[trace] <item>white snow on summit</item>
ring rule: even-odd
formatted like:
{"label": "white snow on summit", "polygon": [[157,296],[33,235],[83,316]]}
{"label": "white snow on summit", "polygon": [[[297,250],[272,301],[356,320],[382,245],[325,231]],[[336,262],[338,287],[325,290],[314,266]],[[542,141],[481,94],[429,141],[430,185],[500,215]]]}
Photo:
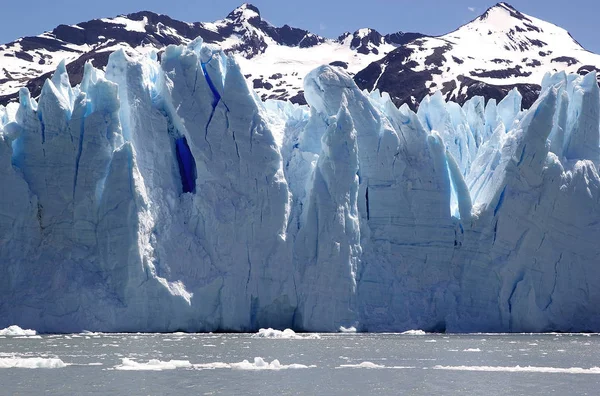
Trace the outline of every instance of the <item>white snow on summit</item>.
{"label": "white snow on summit", "polygon": [[[449,44],[453,47],[446,55],[445,70],[440,74],[435,76],[433,81],[439,88],[444,83],[460,75],[472,76],[479,81],[492,84],[499,84],[498,77],[486,77],[485,73],[491,73],[495,70],[510,70],[501,80],[504,85],[535,82],[539,84],[546,72],[564,71],[574,73],[583,65],[600,65],[600,56],[583,49],[567,31],[555,25],[517,11],[505,3],[501,3],[482,16],[455,31],[440,37],[424,39],[423,47],[430,49],[420,52],[417,61],[421,62],[437,48]],[[477,58],[477,64],[469,59],[473,57]]]}

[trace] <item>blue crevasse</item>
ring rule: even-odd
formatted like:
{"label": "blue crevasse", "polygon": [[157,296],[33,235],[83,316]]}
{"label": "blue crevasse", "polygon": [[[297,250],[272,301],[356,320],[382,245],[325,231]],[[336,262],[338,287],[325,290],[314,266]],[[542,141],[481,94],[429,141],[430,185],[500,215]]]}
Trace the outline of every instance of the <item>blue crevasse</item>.
{"label": "blue crevasse", "polygon": [[195,161],[191,153],[189,146],[185,137],[183,137],[176,140],[175,144],[176,146],[176,153],[182,185],[182,189],[184,193],[190,192],[194,193],[196,188],[196,176],[197,174],[195,166]]}

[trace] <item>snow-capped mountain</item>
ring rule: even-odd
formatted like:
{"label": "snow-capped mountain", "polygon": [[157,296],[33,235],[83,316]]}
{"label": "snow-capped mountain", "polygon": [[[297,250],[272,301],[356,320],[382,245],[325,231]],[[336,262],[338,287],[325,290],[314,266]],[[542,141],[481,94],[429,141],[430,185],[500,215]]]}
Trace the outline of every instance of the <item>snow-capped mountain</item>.
{"label": "snow-capped mountain", "polygon": [[478,18],[450,33],[439,37],[422,37],[403,45],[356,75],[355,80],[361,88],[369,90],[378,89],[389,93],[396,104],[408,103],[415,106],[428,94],[441,90],[446,99],[462,102],[476,95],[501,100],[512,88],[517,87],[523,96],[523,105],[528,108],[538,96],[542,79],[546,72],[564,71],[581,74],[600,69],[600,56],[586,50],[565,30],[552,24],[520,12],[508,4],[503,2],[492,7]]}
{"label": "snow-capped mountain", "polygon": [[413,109],[427,95],[439,90],[448,98],[461,103],[477,94],[499,100],[516,86],[523,96],[523,105],[528,108],[539,94],[539,83],[545,73],[563,70],[582,74],[600,68],[600,56],[585,50],[571,36],[566,30],[518,11],[507,3],[499,3],[471,22],[444,36],[431,37],[418,33],[400,32],[384,35],[372,29],[360,29],[353,33],[346,32],[335,39],[328,39],[305,30],[288,26],[276,27],[263,19],[257,7],[246,3],[231,12],[226,18],[213,22],[186,23],[147,11],[85,22],[72,26],[61,25],[52,31],[33,37],[26,37],[0,47],[0,104],[15,101],[19,87],[27,86],[35,98],[39,95],[43,83],[64,58],[73,85],[80,82],[85,62],[91,61],[95,67],[105,68],[110,52],[123,48],[132,55],[164,50],[168,44],[186,44],[199,36],[207,43],[216,44],[235,56],[245,76],[262,99],[287,99],[297,103],[305,103],[302,85],[304,76],[319,65],[328,64],[341,67],[353,77],[360,88],[369,90],[378,89],[389,93],[396,104],[408,103]]}
{"label": "snow-capped mountain", "polygon": [[187,44],[197,37],[202,37],[205,43],[217,44],[228,53],[234,54],[241,65],[245,76],[251,82],[261,98],[290,99],[295,102],[305,103],[302,93],[302,82],[305,75],[314,68],[329,63],[342,67],[349,73],[353,75],[399,46],[424,35],[399,32],[383,36],[372,29],[361,29],[352,34],[346,33],[334,40],[324,38],[304,30],[288,26],[276,27],[262,19],[259,9],[250,4],[244,4],[231,12],[225,19],[209,23],[186,23],[147,11],[110,18],[99,19],[72,25],[61,25],[52,31],[33,37],[25,37],[8,44],[0,45],[0,104],[16,100],[18,89],[26,85],[34,97],[38,96],[44,82],[56,68],[61,60],[65,60],[72,84],[81,82],[84,63],[90,60],[95,67],[105,68],[109,54],[118,49],[124,49],[131,55],[148,53],[155,50],[160,53],[168,44]]}

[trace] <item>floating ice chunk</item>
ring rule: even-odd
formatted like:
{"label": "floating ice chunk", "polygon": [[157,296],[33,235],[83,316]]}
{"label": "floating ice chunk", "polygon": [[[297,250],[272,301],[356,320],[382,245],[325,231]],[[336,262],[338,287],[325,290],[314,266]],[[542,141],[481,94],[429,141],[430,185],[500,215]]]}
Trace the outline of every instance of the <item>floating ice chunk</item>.
{"label": "floating ice chunk", "polygon": [[347,327],[341,326],[340,325],[339,332],[344,333],[356,333],[357,331],[357,330],[354,326],[346,328]]}
{"label": "floating ice chunk", "polygon": [[499,366],[446,366],[438,365],[433,367],[433,369],[440,370],[463,371],[495,372],[516,372],[539,373],[549,373],[572,374],[600,374],[600,367],[593,367],[588,369],[584,368],[558,368],[554,367],[512,366],[507,367]]}
{"label": "floating ice chunk", "polygon": [[192,365],[194,368],[200,370],[228,369],[252,371],[270,370],[274,371],[292,369],[299,369],[316,368],[315,364],[310,366],[299,364],[282,365],[277,358],[270,363],[262,358],[260,357],[255,357],[253,363],[247,360],[237,363],[226,363],[220,362],[197,364]]}
{"label": "floating ice chunk", "polygon": [[1,330],[0,331],[0,335],[3,336],[34,336],[38,333],[34,330],[27,329],[23,329],[16,325],[13,325]]}
{"label": "floating ice chunk", "polygon": [[290,329],[286,329],[282,331],[270,328],[266,329],[260,329],[258,333],[252,335],[252,338],[260,338],[283,339],[320,339],[321,337],[317,334],[313,334],[301,335],[297,333]]}
{"label": "floating ice chunk", "polygon": [[44,368],[49,369],[62,368],[67,367],[68,364],[64,363],[61,359],[55,358],[43,358],[39,357],[27,358],[22,358],[14,357],[12,358],[0,358],[0,368],[22,368],[31,369]]}
{"label": "floating ice chunk", "polygon": [[349,364],[341,365],[338,367],[343,368],[361,368],[374,369],[378,369],[387,368],[383,365],[376,364],[368,361],[366,361],[359,364]]}
{"label": "floating ice chunk", "polygon": [[427,333],[425,331],[421,330],[410,330],[400,333],[403,335],[417,335],[421,336],[422,335],[426,335]]}
{"label": "floating ice chunk", "polygon": [[277,370],[296,369],[304,369],[317,367],[313,365],[309,366],[300,364],[292,364],[286,365],[282,364],[276,359],[270,363],[266,361],[260,357],[255,357],[253,363],[250,363],[247,359],[239,363],[234,363],[230,365],[232,369],[239,370],[247,370],[252,371],[257,370],[272,370],[279,371]]}
{"label": "floating ice chunk", "polygon": [[464,349],[463,352],[481,352],[481,349],[477,348],[466,348],[468,349]]}
{"label": "floating ice chunk", "polygon": [[222,362],[215,362],[213,363],[209,363],[195,364],[193,365],[194,369],[203,370],[225,369],[229,369],[231,368],[231,364]]}
{"label": "floating ice chunk", "polygon": [[114,368],[117,370],[130,371],[155,371],[172,370],[180,368],[193,368],[192,364],[186,360],[177,360],[161,361],[156,359],[152,359],[145,363],[140,363],[128,358],[122,358],[122,363]]}
{"label": "floating ice chunk", "polygon": [[129,358],[122,358],[122,363],[114,367],[115,370],[128,371],[157,371],[181,369],[188,369],[207,370],[222,369],[245,370],[250,371],[271,370],[276,371],[290,369],[303,369],[317,367],[313,365],[309,366],[300,364],[292,364],[286,365],[282,364],[276,359],[269,363],[269,362],[260,357],[255,357],[253,363],[246,360],[236,363],[231,363],[219,362],[192,364],[187,360],[175,360],[163,361],[156,359],[152,359],[145,363],[136,361]]}

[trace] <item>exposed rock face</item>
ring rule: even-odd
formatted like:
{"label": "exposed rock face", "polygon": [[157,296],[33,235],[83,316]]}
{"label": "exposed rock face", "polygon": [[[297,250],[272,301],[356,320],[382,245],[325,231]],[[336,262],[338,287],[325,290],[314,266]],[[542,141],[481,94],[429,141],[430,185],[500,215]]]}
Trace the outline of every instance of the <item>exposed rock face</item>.
{"label": "exposed rock face", "polygon": [[[416,37],[423,37],[419,34],[399,32],[384,36],[370,29],[358,30],[349,41],[344,36],[338,40],[327,39],[305,30],[287,26],[275,27],[263,19],[258,8],[250,4],[243,4],[220,21],[188,23],[146,11],[110,18],[97,19],[71,26],[61,25],[53,30],[34,37],[25,37],[11,43],[0,45],[0,103],[5,104],[17,100],[19,88],[26,86],[31,92],[33,97],[38,97],[45,80],[49,78],[61,60],[65,60],[72,84],[79,84],[83,75],[83,66],[89,60],[97,68],[104,69],[108,62],[109,53],[122,48],[130,55],[144,54],[154,50],[161,53],[167,45],[187,44],[199,36],[205,43],[218,44],[229,54],[235,55],[248,79],[257,81],[256,86],[261,98],[290,99],[295,102],[305,103],[302,93],[302,80],[309,71],[322,64],[341,62],[347,65],[347,71],[354,74],[400,45]],[[370,31],[367,37],[362,37],[361,31]],[[275,74],[281,75],[277,80],[269,77]]]}

